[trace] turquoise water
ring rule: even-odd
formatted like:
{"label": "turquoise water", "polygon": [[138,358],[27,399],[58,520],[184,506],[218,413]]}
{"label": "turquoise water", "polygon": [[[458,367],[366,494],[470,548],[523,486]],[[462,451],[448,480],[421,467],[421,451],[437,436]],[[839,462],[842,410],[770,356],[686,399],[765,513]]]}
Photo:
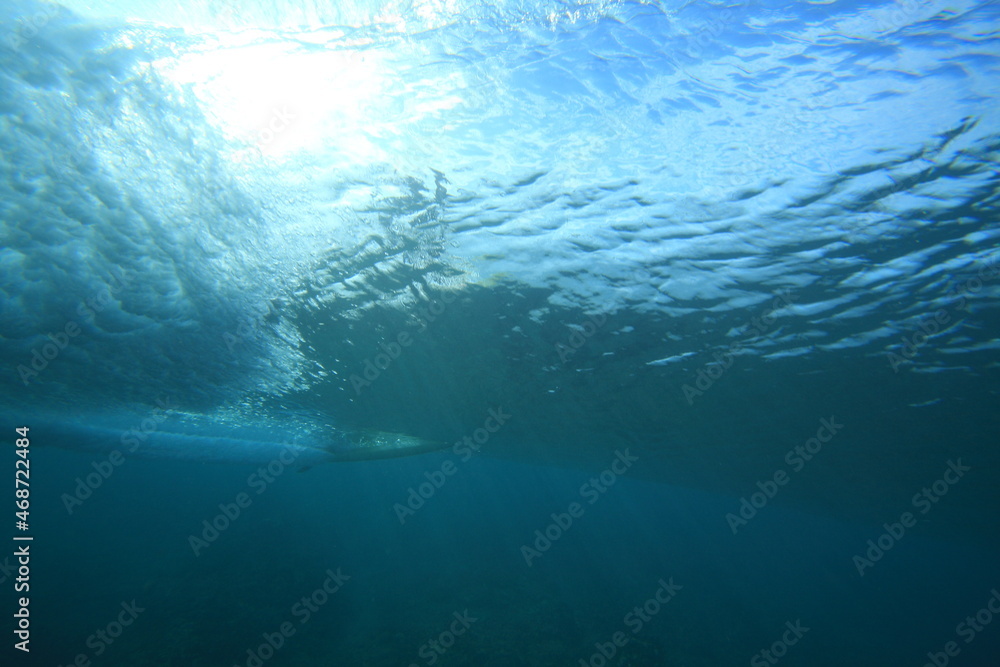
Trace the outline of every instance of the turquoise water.
{"label": "turquoise water", "polygon": [[234,667],[297,665],[629,665],[996,665],[1000,649],[998,382],[1000,12],[993,2],[800,3],[453,2],[0,3],[0,419],[15,461],[30,459],[28,510],[10,503],[10,536],[31,537],[29,580],[18,582],[17,540],[0,557],[8,644],[3,664]]}

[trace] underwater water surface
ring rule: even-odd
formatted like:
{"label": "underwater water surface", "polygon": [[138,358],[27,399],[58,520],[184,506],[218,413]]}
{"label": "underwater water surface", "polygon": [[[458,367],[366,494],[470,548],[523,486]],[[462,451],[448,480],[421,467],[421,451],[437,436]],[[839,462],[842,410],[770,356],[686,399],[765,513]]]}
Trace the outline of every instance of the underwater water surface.
{"label": "underwater water surface", "polygon": [[587,2],[359,1],[83,2],[0,2],[0,424],[8,452],[9,547],[0,552],[6,665],[248,667],[295,665],[421,666],[1000,665],[1000,356],[1000,106],[1000,9],[995,2]]}

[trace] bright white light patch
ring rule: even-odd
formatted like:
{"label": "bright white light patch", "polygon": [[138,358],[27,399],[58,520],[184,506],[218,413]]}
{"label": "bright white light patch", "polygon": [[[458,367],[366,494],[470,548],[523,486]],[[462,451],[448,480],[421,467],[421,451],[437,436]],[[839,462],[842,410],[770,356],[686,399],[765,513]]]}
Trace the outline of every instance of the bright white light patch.
{"label": "bright white light patch", "polygon": [[375,160],[377,151],[367,137],[376,118],[373,108],[385,88],[376,53],[349,49],[324,50],[320,48],[304,50],[302,45],[270,39],[247,45],[220,48],[216,50],[189,53],[176,60],[157,63],[164,75],[178,83],[191,85],[202,102],[207,117],[230,138],[249,145],[236,159],[250,159],[257,151],[266,156],[278,156],[295,151],[324,149],[335,139],[336,150],[347,152],[362,160]]}

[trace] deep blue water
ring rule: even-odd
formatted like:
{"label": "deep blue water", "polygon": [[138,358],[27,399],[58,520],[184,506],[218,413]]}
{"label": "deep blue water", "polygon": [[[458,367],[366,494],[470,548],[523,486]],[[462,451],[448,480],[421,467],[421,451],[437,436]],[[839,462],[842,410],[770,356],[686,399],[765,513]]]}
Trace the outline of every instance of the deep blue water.
{"label": "deep blue water", "polygon": [[[589,473],[473,458],[401,526],[392,507],[444,459],[438,455],[284,473],[196,557],[187,539],[244,490],[253,468],[128,462],[78,511],[68,517],[57,499],[90,460],[39,451],[40,501],[37,550],[36,664],[65,664],[78,653],[89,654],[86,638],[115,618],[121,602],[134,600],[145,610],[95,664],[246,664],[247,652],[289,620],[297,631],[267,664],[429,664],[420,647],[449,629],[455,612],[477,619],[437,664],[579,664],[620,631],[631,639],[610,664],[659,665],[743,664],[781,638],[787,621],[810,628],[782,661],[786,664],[924,664],[926,651],[940,650],[963,618],[986,606],[995,573],[995,550],[937,538],[923,524],[913,528],[862,578],[851,561],[880,532],[878,526],[843,521],[794,508],[777,497],[741,534],[732,535],[722,517],[736,507],[736,498],[622,477],[528,567],[519,550],[578,494]],[[307,622],[292,611],[295,603],[321,586],[329,569],[351,577]],[[987,665],[996,654],[997,638],[988,625],[952,664]],[[681,587],[669,602],[639,626],[624,619],[656,594],[662,579]]]}
{"label": "deep blue water", "polygon": [[[15,482],[9,484],[10,537],[31,537],[29,570],[18,577],[15,539],[0,554],[6,665],[239,666],[321,665],[416,666],[1000,665],[999,359],[1000,43],[996,2],[786,3],[314,2],[0,2],[0,422],[11,476],[30,459],[28,515],[16,516]],[[29,652],[13,632],[28,608]],[[16,427],[28,427],[30,446],[17,448]]]}

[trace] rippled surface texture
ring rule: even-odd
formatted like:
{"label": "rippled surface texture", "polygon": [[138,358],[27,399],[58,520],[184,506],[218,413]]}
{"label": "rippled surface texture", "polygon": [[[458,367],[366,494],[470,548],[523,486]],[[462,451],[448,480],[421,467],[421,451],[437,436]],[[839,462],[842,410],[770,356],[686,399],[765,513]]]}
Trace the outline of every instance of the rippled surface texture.
{"label": "rippled surface texture", "polygon": [[[147,3],[124,9],[14,4],[3,64],[3,247],[0,262],[5,395],[34,409],[144,413],[158,398],[226,425],[284,420],[309,433],[331,421],[449,440],[489,404],[517,407],[521,442],[567,461],[615,440],[659,450],[704,451],[733,436],[705,432],[721,413],[827,413],[852,399],[905,420],[996,398],[996,316],[997,52],[993,4],[713,4],[463,5],[450,3],[362,6]],[[53,361],[36,355],[69,325],[81,333]],[[412,345],[397,359],[385,353],[402,333]]]}
{"label": "rippled surface texture", "polygon": [[[924,535],[995,550],[1000,327],[1000,224],[1000,8],[993,2],[463,2],[224,2],[0,3],[0,407],[5,423],[32,419],[68,450],[114,448],[103,434],[128,428],[165,403],[163,456],[192,460],[269,461],[276,442],[290,438],[321,463],[327,454],[378,459],[386,442],[420,451],[473,434],[493,408],[511,415],[483,452],[488,457],[591,473],[627,447],[643,460],[629,476],[736,499],[749,494],[828,418],[845,425],[823,457],[782,493],[788,505],[827,518],[874,526],[899,516],[913,493],[959,456],[975,469],[960,498],[925,522]],[[498,664],[537,664],[523,657]]]}

